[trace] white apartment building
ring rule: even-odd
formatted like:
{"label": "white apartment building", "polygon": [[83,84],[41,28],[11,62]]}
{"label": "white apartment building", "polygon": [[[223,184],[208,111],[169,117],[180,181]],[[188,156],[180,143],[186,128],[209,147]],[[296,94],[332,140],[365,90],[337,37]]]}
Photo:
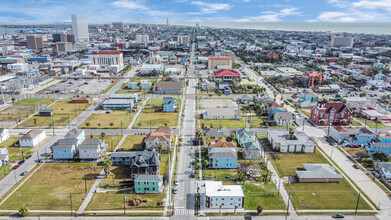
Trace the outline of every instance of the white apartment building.
{"label": "white apartment building", "polygon": [[88,25],[88,21],[84,18],[75,14],[72,14],[71,16],[72,20],[73,34],[75,34],[77,42],[89,42],[89,34]]}
{"label": "white apartment building", "polygon": [[24,135],[19,139],[19,143],[20,147],[32,147],[37,146],[40,142],[46,138],[46,131],[44,130],[31,130],[31,131]]}
{"label": "white apartment building", "polygon": [[354,39],[355,38],[349,37],[348,37],[332,35],[331,37],[331,41],[330,45],[336,47],[340,46],[344,47],[351,48],[353,47]]}
{"label": "white apartment building", "polygon": [[186,45],[190,43],[190,37],[188,36],[178,36],[178,41],[181,45],[182,44]]}
{"label": "white apartment building", "polygon": [[221,181],[199,181],[197,182],[201,198],[201,204],[202,208],[209,209],[236,209],[244,209],[244,194],[243,189],[241,185],[223,185]]}
{"label": "white apartment building", "polygon": [[110,72],[117,73],[123,69],[124,67],[123,60],[123,56],[122,52],[118,51],[96,51],[91,54],[91,65],[97,65],[99,66],[98,70],[106,70]]}
{"label": "white apartment building", "polygon": [[143,35],[139,34],[137,35],[136,36],[136,43],[148,43],[149,41],[149,35]]}

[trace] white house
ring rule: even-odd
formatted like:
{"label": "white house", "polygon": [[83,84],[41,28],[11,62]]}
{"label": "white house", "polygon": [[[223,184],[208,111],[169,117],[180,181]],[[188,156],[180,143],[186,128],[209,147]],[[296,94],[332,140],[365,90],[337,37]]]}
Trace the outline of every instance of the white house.
{"label": "white house", "polygon": [[79,159],[86,160],[94,160],[98,159],[102,156],[103,156],[106,150],[107,143],[106,145],[104,142],[104,140],[96,139],[85,139],[83,143],[77,147],[79,154]]}
{"label": "white house", "polygon": [[389,162],[375,162],[374,164],[375,170],[377,170],[381,176],[387,180],[391,180],[391,163]]}
{"label": "white house", "polygon": [[2,128],[0,128],[0,143],[1,143],[8,139],[9,137],[9,133],[8,129]]}
{"label": "white house", "polygon": [[338,143],[342,143],[346,140],[348,140],[350,135],[348,130],[341,126],[331,126],[330,131],[330,135],[333,139],[334,140],[338,142]]}
{"label": "white house", "polygon": [[289,131],[277,131],[269,130],[268,133],[268,139],[272,146],[273,150],[276,150],[282,153],[315,153],[316,148],[316,144],[311,140],[309,138],[304,132],[296,132],[290,136]]}
{"label": "white house", "polygon": [[241,185],[223,185],[221,181],[199,181],[197,182],[201,198],[201,203],[204,207],[202,208],[209,209],[239,209],[239,210],[244,208],[244,194],[243,189]]}
{"label": "white house", "polygon": [[279,126],[292,126],[294,118],[293,114],[290,112],[276,112],[274,116],[274,119],[278,127]]}
{"label": "white house", "polygon": [[37,145],[43,140],[46,138],[46,131],[44,130],[32,130],[28,132],[28,133],[24,135],[19,139],[19,143],[20,147],[33,147]]}
{"label": "white house", "polygon": [[9,158],[9,153],[7,149],[8,148],[0,148],[0,167],[4,165],[8,164]]}

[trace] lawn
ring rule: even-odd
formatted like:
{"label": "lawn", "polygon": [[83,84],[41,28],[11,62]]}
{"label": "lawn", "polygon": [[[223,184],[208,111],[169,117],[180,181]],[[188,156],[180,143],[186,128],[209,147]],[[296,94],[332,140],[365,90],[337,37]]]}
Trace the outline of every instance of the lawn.
{"label": "lawn", "polygon": [[263,122],[267,121],[267,116],[256,116],[252,117],[248,117],[247,119],[249,123],[251,128],[262,128],[266,126],[262,124],[264,123]]}
{"label": "lawn", "polygon": [[[206,170],[202,169],[203,179],[207,179],[218,180],[225,182],[225,181],[232,182],[228,180],[231,180],[236,179],[237,177],[237,170],[235,169],[208,169]],[[225,177],[229,177],[229,179],[227,178]],[[198,171],[197,174],[198,176]]]}
{"label": "lawn", "polygon": [[25,99],[15,102],[13,105],[6,109],[1,112],[0,117],[1,120],[14,121],[17,119],[21,121],[25,119],[32,114],[42,108],[43,108],[48,105],[55,101],[57,99],[40,99],[32,98],[30,99]]}
{"label": "lawn", "polygon": [[119,149],[119,151],[140,151],[144,149],[144,147],[143,143],[146,136],[144,135],[128,135],[123,143]]}
{"label": "lawn", "polygon": [[167,151],[162,151],[160,161],[160,175],[162,175],[164,176],[164,174],[167,170],[168,172],[169,162],[169,156]]}
{"label": "lawn", "polygon": [[296,172],[297,168],[302,168],[304,163],[328,163],[326,159],[322,156],[318,150],[313,154],[289,154],[291,153],[283,154],[274,154],[277,158],[277,160],[273,160],[271,155],[270,159],[277,171],[279,176],[282,177],[290,175],[295,175],[295,170]]}
{"label": "lawn", "polygon": [[[288,192],[291,192],[292,201],[296,209],[355,209],[358,194],[349,184],[344,178],[340,183],[284,183],[285,186]],[[280,177],[284,177],[289,175],[294,176],[296,173],[297,168],[303,167],[303,163],[328,163],[326,159],[317,151],[313,154],[276,154],[277,160],[270,159],[277,171]],[[370,209],[369,205],[364,202],[364,200],[360,200],[359,209]]]}
{"label": "lawn", "polygon": [[95,176],[92,163],[46,163],[24,184],[0,207],[2,209],[8,209],[12,210],[19,209],[20,205],[19,200],[19,192],[21,201],[31,210],[70,210],[70,195],[72,192],[72,198],[73,210],[77,210],[86,196],[85,185],[85,178],[86,176],[87,189],[87,193],[95,181]]}
{"label": "lawn", "polygon": [[363,125],[357,121],[353,119],[350,121],[350,125],[352,126],[363,127]]}
{"label": "lawn", "polygon": [[363,118],[357,117],[354,118],[360,121],[365,125],[365,124],[370,127],[372,128],[376,128],[376,126],[379,128],[387,128],[391,126],[389,126],[379,122],[377,124],[376,122],[371,120],[367,120]]}
{"label": "lawn", "polygon": [[364,148],[364,147],[351,148],[349,147],[343,147],[344,150],[353,157],[358,157],[357,153],[365,149]]}
{"label": "lawn", "polygon": [[130,113],[126,110],[118,110],[114,111],[111,111],[113,112],[107,114],[105,113],[100,114],[95,113],[93,114],[82,123],[79,127],[79,128],[88,129],[111,129],[109,128],[116,129],[121,128],[121,120],[122,122],[122,128],[125,129],[130,125],[132,119],[135,114],[136,113]]}
{"label": "lawn", "polygon": [[47,108],[53,110],[53,116],[40,116],[38,114],[32,117],[23,123],[18,126],[28,128],[51,128],[53,120],[54,122],[54,127],[63,127],[65,126],[87,108],[88,108],[90,104],[80,103],[71,103],[70,100],[65,100],[63,101],[59,101]]}
{"label": "lawn", "polygon": [[144,111],[138,119],[134,127],[135,128],[156,128],[162,126],[169,126],[175,129],[178,121],[178,113],[158,112],[153,113],[149,113]]}
{"label": "lawn", "polygon": [[120,185],[120,182],[124,180],[125,179],[131,179],[131,170],[129,166],[112,166],[110,171],[111,171],[107,178],[104,178],[99,186],[104,187],[105,185],[109,185],[110,188],[114,188],[118,189]]}
{"label": "lawn", "polygon": [[205,126],[209,126],[215,128],[220,128],[220,122],[221,124],[221,128],[241,128],[245,127],[245,124],[242,118],[239,120],[207,120],[201,119],[200,121],[201,125],[203,122]]}
{"label": "lawn", "polygon": [[[95,193],[87,207],[87,210],[123,210],[124,206],[124,196],[126,196],[126,201],[135,198],[139,198],[144,201],[138,206],[130,206],[129,202],[126,202],[126,210],[163,210],[162,201],[165,197],[165,193],[155,194],[131,194],[127,191],[121,191],[119,192]],[[121,192],[127,192],[125,194]]]}
{"label": "lawn", "polygon": [[[0,167],[0,180],[13,170],[12,169],[13,163],[20,161],[28,155],[32,154],[32,153],[29,148],[24,148],[14,147],[15,143],[19,140],[19,137],[11,137],[4,141],[5,142],[0,143],[0,148],[7,148],[9,152],[9,160],[10,164]],[[22,153],[23,150],[23,155]]]}
{"label": "lawn", "polygon": [[[121,140],[123,136],[121,135],[105,135],[104,140],[107,145],[107,150],[108,152],[112,152],[112,149],[115,149]],[[100,135],[93,135],[91,138],[91,135],[86,134],[86,139],[102,139]]]}
{"label": "lawn", "polygon": [[261,204],[264,210],[285,210],[286,206],[284,201],[281,195],[282,194],[278,195],[278,190],[275,184],[271,182],[258,185],[247,183],[242,185],[245,197],[244,202],[244,210],[256,210],[257,206]]}

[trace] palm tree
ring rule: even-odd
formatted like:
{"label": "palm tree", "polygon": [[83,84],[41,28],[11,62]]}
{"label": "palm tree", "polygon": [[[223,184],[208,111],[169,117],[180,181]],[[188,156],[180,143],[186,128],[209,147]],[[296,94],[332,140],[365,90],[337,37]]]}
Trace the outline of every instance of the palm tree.
{"label": "palm tree", "polygon": [[221,214],[222,209],[222,205],[220,205],[219,210],[219,214]]}
{"label": "palm tree", "polygon": [[202,162],[203,166],[204,166],[204,170],[206,170],[206,167],[209,166],[209,161],[206,159],[205,158]]}
{"label": "palm tree", "polygon": [[158,143],[157,147],[159,151],[159,158],[160,160],[161,151],[163,147],[163,144],[162,143]]}
{"label": "palm tree", "polygon": [[291,126],[289,129],[289,139],[292,140],[293,138],[293,136],[295,132],[293,128]]}
{"label": "palm tree", "polygon": [[258,215],[262,213],[263,209],[262,205],[258,205],[257,208],[257,213]]}
{"label": "palm tree", "polygon": [[37,119],[35,118],[33,119],[34,123],[35,128],[37,125]]}
{"label": "palm tree", "polygon": [[102,132],[101,135],[100,135],[102,139],[104,139],[106,135],[105,132]]}
{"label": "palm tree", "polygon": [[106,179],[107,177],[110,172],[110,171],[112,164],[111,160],[108,159],[104,161],[103,166],[105,173]]}
{"label": "palm tree", "polygon": [[236,212],[238,207],[239,206],[235,205],[234,210],[234,214],[236,214]]}

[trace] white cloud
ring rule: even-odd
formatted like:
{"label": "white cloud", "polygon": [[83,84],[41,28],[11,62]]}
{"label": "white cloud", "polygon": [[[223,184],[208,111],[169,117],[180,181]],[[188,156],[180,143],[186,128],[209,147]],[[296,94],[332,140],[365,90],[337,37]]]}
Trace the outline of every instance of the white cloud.
{"label": "white cloud", "polygon": [[261,15],[253,17],[249,17],[242,19],[236,20],[239,21],[256,21],[269,22],[273,22],[282,21],[280,20],[284,17],[295,15],[299,15],[298,16],[302,14],[297,8],[285,8],[278,11],[270,11],[262,12]]}
{"label": "white cloud", "polygon": [[201,14],[208,14],[217,13],[218,11],[225,10],[229,10],[233,7],[229,4],[221,3],[211,3],[199,1],[192,1],[191,4],[198,6],[200,6],[200,11],[198,12],[191,12],[187,14],[194,14],[192,15]]}
{"label": "white cloud", "polygon": [[140,1],[139,1],[122,0],[118,1],[117,1],[110,3],[114,6],[127,9],[134,9],[142,10],[146,10],[150,9],[146,6]]}
{"label": "white cloud", "polygon": [[366,22],[373,21],[391,21],[391,14],[390,16],[391,9],[391,0],[361,0],[354,2],[343,0],[328,0],[327,2],[331,5],[340,9],[339,10],[331,11],[321,12],[317,18],[318,21],[343,22],[353,22],[362,21]]}

